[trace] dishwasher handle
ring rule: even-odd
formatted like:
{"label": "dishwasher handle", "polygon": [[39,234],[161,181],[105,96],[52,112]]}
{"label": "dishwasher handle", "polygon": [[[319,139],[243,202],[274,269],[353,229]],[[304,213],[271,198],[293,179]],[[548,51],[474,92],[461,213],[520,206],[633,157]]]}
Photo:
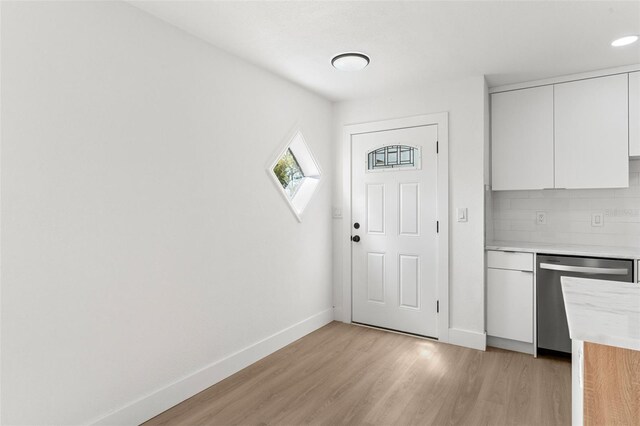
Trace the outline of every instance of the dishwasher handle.
{"label": "dishwasher handle", "polygon": [[610,268],[592,267],[574,266],[558,264],[540,263],[539,265],[541,269],[553,270],[558,271],[571,272],[587,274],[595,274],[618,275],[628,275],[628,269],[624,268]]}

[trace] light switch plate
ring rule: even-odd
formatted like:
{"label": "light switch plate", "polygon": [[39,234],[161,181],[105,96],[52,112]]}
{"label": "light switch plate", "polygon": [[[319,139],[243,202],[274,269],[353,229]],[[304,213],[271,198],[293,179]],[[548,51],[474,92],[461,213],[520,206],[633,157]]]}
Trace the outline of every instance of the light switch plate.
{"label": "light switch plate", "polygon": [[332,212],[332,217],[338,219],[338,218],[342,218],[342,209],[339,207],[333,207]]}
{"label": "light switch plate", "polygon": [[604,214],[601,210],[596,212],[592,212],[591,219],[591,226],[594,227],[602,227],[604,224]]}
{"label": "light switch plate", "polygon": [[460,222],[466,222],[468,221],[467,210],[468,212],[467,208],[457,208],[457,221]]}
{"label": "light switch plate", "polygon": [[537,211],[536,214],[536,224],[539,225],[546,225],[547,223],[546,212],[544,211]]}

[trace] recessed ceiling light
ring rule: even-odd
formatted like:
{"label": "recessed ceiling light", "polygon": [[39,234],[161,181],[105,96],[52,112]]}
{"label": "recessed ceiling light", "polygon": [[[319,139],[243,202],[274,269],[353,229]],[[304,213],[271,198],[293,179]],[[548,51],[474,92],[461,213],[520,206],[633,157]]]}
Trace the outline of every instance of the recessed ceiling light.
{"label": "recessed ceiling light", "polygon": [[349,52],[337,55],[332,58],[331,62],[334,67],[339,70],[344,71],[351,71],[362,70],[369,64],[370,60],[368,56],[364,54],[355,52]]}
{"label": "recessed ceiling light", "polygon": [[629,35],[631,36],[627,36],[619,38],[615,40],[611,43],[611,46],[616,47],[626,46],[635,42],[639,39],[639,35]]}

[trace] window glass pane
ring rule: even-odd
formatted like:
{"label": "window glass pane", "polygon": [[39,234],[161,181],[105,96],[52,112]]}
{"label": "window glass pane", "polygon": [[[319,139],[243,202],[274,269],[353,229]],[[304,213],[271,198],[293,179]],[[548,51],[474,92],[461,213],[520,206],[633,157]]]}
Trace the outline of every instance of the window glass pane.
{"label": "window glass pane", "polygon": [[273,170],[274,173],[290,198],[294,196],[300,185],[305,177],[295,157],[289,148],[287,150],[277,163]]}
{"label": "window glass pane", "polygon": [[409,149],[402,149],[401,152],[401,162],[403,163],[411,161],[411,150]]}

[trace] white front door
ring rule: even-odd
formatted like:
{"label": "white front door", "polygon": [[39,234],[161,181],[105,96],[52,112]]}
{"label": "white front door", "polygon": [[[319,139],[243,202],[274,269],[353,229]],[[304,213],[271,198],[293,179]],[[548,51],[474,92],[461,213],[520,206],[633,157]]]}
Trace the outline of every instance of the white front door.
{"label": "white front door", "polygon": [[352,291],[352,320],[356,322],[426,336],[437,338],[437,285],[438,245],[437,212],[437,125],[432,125],[352,135],[352,260],[353,264]]}

